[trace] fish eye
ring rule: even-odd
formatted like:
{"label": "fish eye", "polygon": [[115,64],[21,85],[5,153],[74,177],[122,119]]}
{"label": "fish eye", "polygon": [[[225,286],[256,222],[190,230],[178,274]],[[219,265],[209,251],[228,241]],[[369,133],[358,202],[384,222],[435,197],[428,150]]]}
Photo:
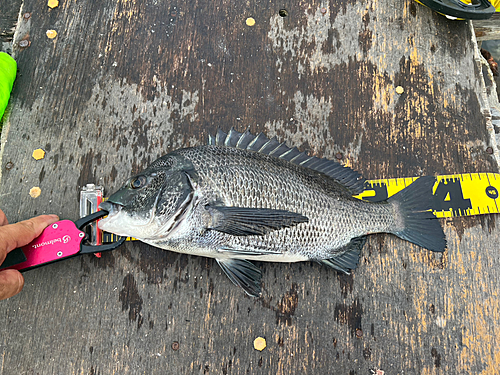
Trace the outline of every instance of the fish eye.
{"label": "fish eye", "polygon": [[138,176],[132,179],[130,183],[130,187],[133,189],[137,189],[141,188],[145,186],[147,182],[147,178],[146,177],[141,175],[142,176]]}

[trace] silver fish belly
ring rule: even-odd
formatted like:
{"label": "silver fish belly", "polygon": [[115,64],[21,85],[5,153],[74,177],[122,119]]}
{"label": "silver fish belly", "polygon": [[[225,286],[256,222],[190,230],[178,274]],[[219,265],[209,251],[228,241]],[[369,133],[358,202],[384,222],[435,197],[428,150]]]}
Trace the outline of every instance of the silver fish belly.
{"label": "silver fish belly", "polygon": [[210,138],[209,145],[177,150],[155,161],[142,173],[133,177],[100,208],[109,211],[109,217],[99,223],[101,229],[122,235],[132,236],[154,246],[173,251],[215,258],[232,281],[253,296],[259,296],[261,272],[250,260],[292,262],[314,260],[346,273],[357,267],[359,256],[367,235],[373,233],[391,233],[433,251],[444,251],[446,244],[445,236],[439,223],[428,210],[431,206],[426,194],[436,181],[433,177],[420,178],[406,189],[388,200],[376,203],[362,201],[352,197],[363,190],[364,181],[359,174],[335,162],[308,156],[262,135],[255,136],[248,132],[240,133],[233,130],[227,134],[219,131],[216,137]]}

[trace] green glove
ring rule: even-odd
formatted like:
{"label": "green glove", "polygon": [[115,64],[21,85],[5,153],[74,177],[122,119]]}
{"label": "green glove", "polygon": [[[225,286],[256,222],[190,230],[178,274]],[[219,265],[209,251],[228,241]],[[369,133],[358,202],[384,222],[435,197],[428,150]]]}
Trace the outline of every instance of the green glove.
{"label": "green glove", "polygon": [[11,91],[16,77],[17,71],[17,64],[15,60],[9,55],[3,52],[0,52],[0,121],[8,104],[10,96]]}

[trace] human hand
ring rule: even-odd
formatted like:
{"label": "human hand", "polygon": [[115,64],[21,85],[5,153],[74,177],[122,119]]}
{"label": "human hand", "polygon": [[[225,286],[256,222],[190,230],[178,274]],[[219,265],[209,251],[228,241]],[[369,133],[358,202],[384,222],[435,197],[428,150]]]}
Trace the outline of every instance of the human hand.
{"label": "human hand", "polygon": [[[54,215],[43,215],[13,224],[9,224],[5,215],[0,209],[0,264],[2,264],[6,256],[10,251],[28,244],[42,233],[45,228],[51,224],[59,220],[58,216]],[[20,292],[24,285],[24,279],[19,271],[11,269],[0,271],[0,300],[9,298]]]}

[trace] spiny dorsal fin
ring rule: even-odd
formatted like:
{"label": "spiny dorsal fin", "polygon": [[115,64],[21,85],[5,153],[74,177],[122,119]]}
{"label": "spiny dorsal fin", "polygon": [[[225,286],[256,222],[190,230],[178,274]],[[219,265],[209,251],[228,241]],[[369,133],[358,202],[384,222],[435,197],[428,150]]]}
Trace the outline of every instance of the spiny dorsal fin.
{"label": "spiny dorsal fin", "polygon": [[298,165],[300,165],[322,173],[332,178],[350,190],[353,195],[360,194],[364,189],[365,180],[359,173],[334,161],[323,158],[321,159],[313,156],[309,156],[305,153],[300,151],[296,148],[290,148],[284,143],[280,143],[274,136],[271,140],[262,133],[256,136],[252,134],[247,130],[243,133],[238,132],[232,127],[228,134],[219,129],[214,137],[209,135],[208,145],[232,147],[254,151],[280,158]]}

